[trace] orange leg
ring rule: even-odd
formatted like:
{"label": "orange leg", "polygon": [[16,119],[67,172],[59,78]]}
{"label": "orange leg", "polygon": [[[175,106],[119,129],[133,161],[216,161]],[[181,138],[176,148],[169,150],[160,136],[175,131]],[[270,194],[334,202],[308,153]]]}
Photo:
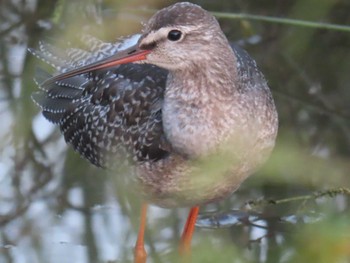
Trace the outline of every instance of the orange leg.
{"label": "orange leg", "polygon": [[147,254],[145,249],[144,246],[144,234],[146,226],[147,210],[148,205],[145,203],[144,203],[141,208],[140,224],[138,236],[135,247],[134,252],[134,263],[145,263],[147,258]]}
{"label": "orange leg", "polygon": [[191,208],[191,209],[187,219],[182,235],[181,240],[180,249],[180,253],[184,255],[190,253],[191,243],[192,237],[195,227],[195,225],[197,218],[199,210],[199,207],[198,206]]}

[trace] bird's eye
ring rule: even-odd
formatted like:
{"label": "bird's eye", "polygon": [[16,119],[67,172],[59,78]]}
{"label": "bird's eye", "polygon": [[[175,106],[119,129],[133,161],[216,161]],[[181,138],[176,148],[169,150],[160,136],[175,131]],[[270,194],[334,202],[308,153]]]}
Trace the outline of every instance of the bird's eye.
{"label": "bird's eye", "polygon": [[169,31],[167,38],[171,41],[178,41],[182,36],[182,32],[178,30],[173,30]]}

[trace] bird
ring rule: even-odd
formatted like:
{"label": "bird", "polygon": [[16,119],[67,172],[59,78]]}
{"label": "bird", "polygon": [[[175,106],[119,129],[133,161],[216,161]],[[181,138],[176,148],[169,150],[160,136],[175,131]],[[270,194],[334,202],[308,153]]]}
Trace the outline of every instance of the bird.
{"label": "bird", "polygon": [[274,147],[278,129],[278,116],[272,95],[264,76],[248,53],[237,45],[230,43],[213,15],[198,5],[187,2],[179,2],[157,11],[144,26],[142,32],[115,42],[104,42],[91,36],[83,36],[87,49],[70,48],[63,50],[50,44],[41,42],[38,49],[31,49],[30,52],[57,70],[53,75],[39,69],[34,79],[41,90],[32,94],[32,98],[40,107],[45,118],[59,126],[66,141],[76,151],[96,166],[113,170],[126,161],[133,168],[127,176],[144,200],[141,213],[141,223],[134,251],[136,263],[145,262],[147,257],[143,239],[145,228],[147,203],[166,208],[191,207],[182,236],[180,249],[185,255],[189,251],[197,217],[199,212],[199,206],[227,198],[238,189],[242,182],[257,170],[268,158]]}

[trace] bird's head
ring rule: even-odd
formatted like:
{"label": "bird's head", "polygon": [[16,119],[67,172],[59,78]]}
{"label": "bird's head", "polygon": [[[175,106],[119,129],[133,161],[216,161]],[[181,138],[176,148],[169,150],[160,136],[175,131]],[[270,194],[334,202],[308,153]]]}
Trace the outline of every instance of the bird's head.
{"label": "bird's head", "polygon": [[141,52],[143,51],[148,52],[142,62],[153,64],[169,70],[185,70],[193,66],[193,64],[200,64],[201,60],[209,59],[211,53],[216,49],[220,49],[222,44],[227,46],[227,41],[216,19],[208,12],[197,5],[185,2],[172,5],[157,12],[149,21],[145,27],[142,35],[135,48]]}

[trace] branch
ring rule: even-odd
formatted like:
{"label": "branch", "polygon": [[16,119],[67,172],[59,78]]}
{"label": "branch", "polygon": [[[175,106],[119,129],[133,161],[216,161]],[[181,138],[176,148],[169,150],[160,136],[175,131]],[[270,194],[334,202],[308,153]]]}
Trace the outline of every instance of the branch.
{"label": "branch", "polygon": [[264,199],[248,201],[245,205],[251,209],[255,208],[259,206],[277,205],[292,202],[300,201],[315,200],[324,197],[329,197],[333,198],[338,195],[346,195],[350,196],[350,189],[339,187],[341,188],[327,189],[329,190],[318,191],[308,195],[298,196],[282,199],[277,200],[269,199]]}

